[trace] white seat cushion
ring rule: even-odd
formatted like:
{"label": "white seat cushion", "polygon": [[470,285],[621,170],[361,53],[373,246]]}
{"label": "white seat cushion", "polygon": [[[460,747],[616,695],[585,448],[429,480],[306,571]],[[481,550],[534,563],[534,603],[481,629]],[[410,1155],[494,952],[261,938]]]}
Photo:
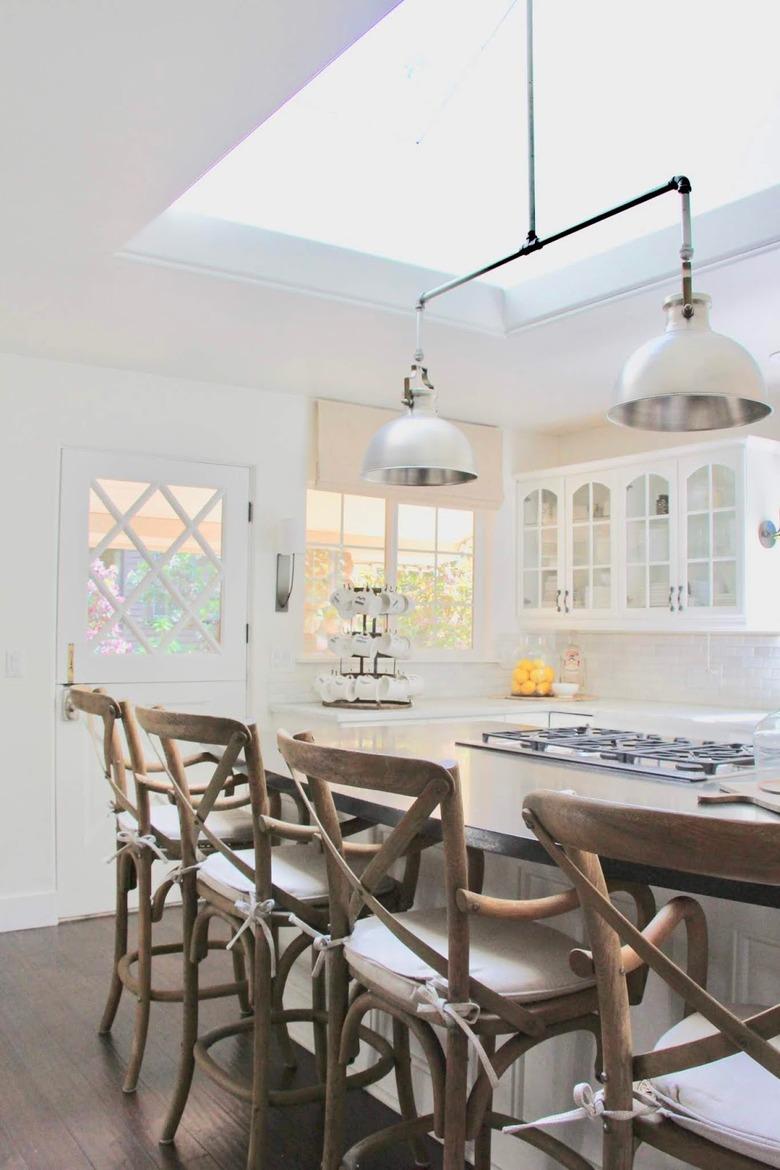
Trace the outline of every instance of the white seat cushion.
{"label": "white seat cushion", "polygon": [[[325,855],[317,842],[304,845],[278,846],[272,850],[272,883],[300,901],[326,901],[328,896],[328,886]],[[237,894],[243,894],[254,888],[254,883],[239,870],[221,853],[213,853],[198,870],[199,878],[209,886],[226,898],[235,900]],[[365,869],[370,857],[349,858],[350,865],[358,875]],[[254,865],[254,850],[239,850],[236,855],[250,867]],[[380,892],[386,892],[392,885],[392,879],[386,879],[380,885]]]}
{"label": "white seat cushion", "polygon": [[[212,811],[207,819],[208,828],[221,839],[235,841],[252,841],[252,820],[250,807]],[[174,804],[153,804],[151,808],[151,822],[155,830],[172,841],[180,841],[180,827],[178,811]],[[126,810],[117,815],[117,824],[120,829],[138,829],[138,824],[135,817]]]}
{"label": "white seat cushion", "polygon": [[[772,1167],[780,1167],[780,1080],[744,1053],[738,1053],[712,1063],[654,1078],[652,1084],[660,1101],[676,1123],[723,1147],[755,1159]],[[656,1049],[683,1044],[711,1034],[717,1031],[697,1012],[687,1017],[664,1034],[656,1045]],[[763,1009],[750,1005],[729,1005],[734,1014],[744,1018]],[[780,1048],[780,1037],[772,1041],[773,1047]]]}
{"label": "white seat cushion", "polygon": [[[517,1002],[532,1002],[578,991],[593,985],[594,979],[582,979],[573,973],[569,965],[569,952],[579,944],[576,940],[546,925],[474,916],[470,920],[470,968],[472,976],[493,990]],[[347,960],[356,977],[414,1008],[416,991],[419,985],[436,976],[436,972],[399,941],[376,917],[359,920],[344,950]],[[397,920],[443,956],[447,954],[446,909],[412,911],[397,915]]]}

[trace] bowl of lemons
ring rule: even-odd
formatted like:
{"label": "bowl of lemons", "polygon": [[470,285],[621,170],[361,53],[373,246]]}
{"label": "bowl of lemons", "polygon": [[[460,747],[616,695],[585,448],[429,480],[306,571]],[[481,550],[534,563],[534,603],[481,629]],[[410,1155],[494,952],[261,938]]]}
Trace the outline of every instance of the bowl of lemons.
{"label": "bowl of lemons", "polygon": [[555,670],[541,658],[525,658],[518,661],[513,670],[511,691],[512,695],[525,697],[544,696],[551,694],[552,690],[552,685],[555,679]]}

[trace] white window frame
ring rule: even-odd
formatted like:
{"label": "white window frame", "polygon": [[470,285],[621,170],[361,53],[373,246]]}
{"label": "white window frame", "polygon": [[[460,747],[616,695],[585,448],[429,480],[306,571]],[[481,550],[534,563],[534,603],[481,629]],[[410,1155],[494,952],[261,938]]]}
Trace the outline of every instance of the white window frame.
{"label": "white window frame", "polygon": [[[488,559],[488,531],[493,514],[466,506],[462,511],[470,511],[474,516],[473,603],[472,645],[469,649],[441,649],[413,646],[412,661],[419,663],[434,662],[472,663],[487,661],[488,632],[487,627],[488,614],[487,597],[489,568]],[[397,568],[398,540],[398,500],[384,497],[385,509],[385,576],[395,579]],[[301,648],[297,661],[304,663],[335,662],[333,655],[326,651],[319,653],[306,653]],[[301,621],[299,633],[299,646],[303,646],[304,634]],[[360,491],[348,493],[333,493],[340,494],[361,495]],[[420,506],[438,506],[427,501]],[[415,504],[413,499],[403,503]]]}

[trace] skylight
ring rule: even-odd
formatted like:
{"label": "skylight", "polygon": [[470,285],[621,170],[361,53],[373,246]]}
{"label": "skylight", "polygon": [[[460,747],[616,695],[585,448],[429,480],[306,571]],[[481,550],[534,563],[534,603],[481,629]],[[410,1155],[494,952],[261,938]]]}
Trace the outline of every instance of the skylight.
{"label": "skylight", "polygon": [[[173,211],[198,213],[449,273],[461,273],[518,247],[527,231],[524,0],[405,0],[391,13],[268,120],[174,204]],[[664,5],[654,0],[628,4],[623,0],[537,0],[536,9],[538,232],[543,236],[685,171],[693,179],[695,216],[780,182],[780,71],[776,68],[780,4],[767,0],[696,0]],[[492,275],[490,281],[511,286],[676,222],[678,201],[669,196]]]}

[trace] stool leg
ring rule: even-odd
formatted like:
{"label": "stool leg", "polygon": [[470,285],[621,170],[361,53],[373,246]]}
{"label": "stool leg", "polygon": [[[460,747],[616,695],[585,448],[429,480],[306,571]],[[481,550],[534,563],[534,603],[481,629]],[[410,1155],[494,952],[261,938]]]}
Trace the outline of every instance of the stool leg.
{"label": "stool leg", "polygon": [[[408,1029],[398,1019],[392,1018],[392,1025],[396,1083],[400,1109],[404,1121],[416,1120],[418,1116],[416,1108],[411,1072],[411,1065]],[[416,1166],[421,1167],[429,1167],[430,1163],[424,1138],[416,1137],[409,1140]]]}
{"label": "stool leg", "polygon": [[152,863],[148,850],[144,849],[136,859],[136,867],[138,878],[138,951],[137,974],[138,990],[133,1039],[130,1058],[123,1086],[124,1093],[133,1093],[136,1089],[147,1038],[151,1001],[152,931],[151,879],[152,875]]}
{"label": "stool leg", "polygon": [[247,1170],[265,1170],[267,1165],[268,1111],[268,1089],[269,1053],[271,1034],[271,971],[270,956],[265,938],[258,930],[252,949],[253,957],[252,967],[254,983],[253,1007],[254,1011],[250,1137],[247,1165]]}
{"label": "stool leg", "polygon": [[128,951],[128,908],[129,870],[132,865],[132,861],[125,852],[116,859],[116,900],[113,965],[110,989],[99,1028],[99,1034],[104,1035],[110,1032],[119,1004],[124,986],[118,974],[118,963]]}
{"label": "stool leg", "polygon": [[468,1059],[468,1040],[460,1029],[451,1028],[447,1030],[446,1059],[444,1156],[442,1164],[443,1170],[463,1170],[465,1162],[465,1145]]}
{"label": "stool leg", "polygon": [[164,1123],[160,1139],[160,1144],[168,1144],[174,1141],[175,1135],[188,1098],[194,1070],[194,1047],[198,1034],[199,980],[199,957],[193,953],[193,930],[197,913],[196,873],[184,874],[181,886],[183,915],[183,971],[182,1034],[179,1065],[175,1089]]}
{"label": "stool leg", "polygon": [[327,1054],[328,1058],[326,1082],[324,1136],[322,1170],[339,1170],[344,1149],[344,1121],[346,1090],[346,1065],[340,1062],[341,1036],[348,1003],[348,975],[346,963],[340,949],[327,953],[326,964],[327,971],[328,1025]]}
{"label": "stool leg", "polygon": [[[324,1083],[327,1073],[327,1042],[328,1030],[327,1021],[315,1019],[313,1021],[313,1031],[317,1072],[320,1083]],[[323,970],[316,978],[312,975],[312,1007],[315,1012],[325,1012],[327,1005],[325,971]],[[313,967],[317,961],[318,953],[312,949],[311,958]]]}
{"label": "stool leg", "polygon": [[[483,1123],[475,1142],[474,1170],[491,1170],[492,1129],[488,1123]],[[495,1037],[487,1035],[481,1038],[483,1046],[487,1054],[492,1057],[495,1051]],[[492,1106],[492,1093],[486,1105],[485,1116],[490,1113]]]}
{"label": "stool leg", "polygon": [[237,996],[241,1015],[246,1016],[250,1015],[252,1011],[251,1005],[249,1001],[248,988],[246,985],[246,966],[242,949],[240,945],[237,945],[232,948],[231,953],[233,965],[234,979],[236,983],[245,985],[238,991]]}

